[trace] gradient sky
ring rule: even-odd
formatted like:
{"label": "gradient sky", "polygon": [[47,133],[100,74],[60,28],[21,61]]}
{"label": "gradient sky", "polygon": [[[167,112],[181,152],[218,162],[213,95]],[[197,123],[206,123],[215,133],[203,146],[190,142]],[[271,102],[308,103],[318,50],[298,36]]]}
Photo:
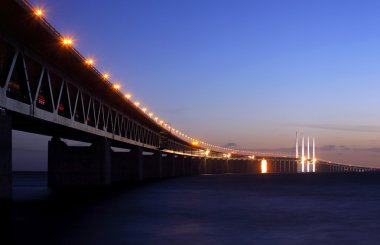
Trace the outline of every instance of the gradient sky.
{"label": "gradient sky", "polygon": [[[84,56],[93,56],[100,71],[110,71],[112,80],[121,82],[124,91],[132,92],[135,98],[175,127],[190,135],[218,145],[235,144],[242,149],[270,149],[292,154],[296,131],[304,131],[306,135],[315,136],[319,158],[355,164],[377,166],[380,158],[380,82],[380,1],[352,0],[316,0],[312,1],[296,0],[137,0],[115,1],[39,0],[32,1],[32,5],[46,7],[46,17],[61,34],[72,35],[76,40],[75,46]],[[31,137],[15,132],[15,148],[23,146],[23,138]]]}

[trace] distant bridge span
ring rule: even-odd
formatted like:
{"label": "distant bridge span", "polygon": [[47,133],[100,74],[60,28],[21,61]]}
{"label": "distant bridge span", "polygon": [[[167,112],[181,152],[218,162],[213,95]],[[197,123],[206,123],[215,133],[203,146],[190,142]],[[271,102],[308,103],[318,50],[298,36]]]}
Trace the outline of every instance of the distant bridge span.
{"label": "distant bridge span", "polygon": [[[85,59],[74,47],[62,45],[62,36],[43,18],[35,14],[35,10],[28,2],[21,0],[2,0],[0,4],[0,155],[0,198],[9,198],[11,193],[12,129],[53,136],[49,144],[49,186],[92,185],[101,185],[122,181],[140,181],[144,179],[191,175],[204,173],[249,172],[260,172],[260,160],[265,157],[268,162],[268,172],[297,172],[297,159],[290,157],[283,157],[273,154],[260,154],[253,152],[241,151],[214,146],[201,141],[194,145],[194,139],[188,137],[166,125],[161,124],[134,104],[119,91],[94,67],[85,63]],[[89,147],[70,147],[59,139],[64,138],[94,143]],[[113,152],[111,146],[126,148],[128,152]],[[371,169],[359,168],[364,171]]]}

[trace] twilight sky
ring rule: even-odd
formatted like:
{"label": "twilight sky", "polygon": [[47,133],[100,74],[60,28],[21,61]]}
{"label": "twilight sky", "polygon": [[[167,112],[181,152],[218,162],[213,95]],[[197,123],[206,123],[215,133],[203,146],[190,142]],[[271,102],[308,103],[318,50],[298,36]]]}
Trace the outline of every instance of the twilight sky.
{"label": "twilight sky", "polygon": [[[380,82],[380,1],[360,0],[201,0],[134,0],[116,1],[38,0],[31,1],[33,5],[46,7],[46,17],[61,34],[72,35],[76,41],[75,46],[84,56],[94,56],[98,70],[110,72],[112,80],[121,82],[123,91],[129,92],[156,114],[184,132],[213,144],[224,145],[232,143],[243,149],[270,149],[292,154],[296,130],[316,138],[318,158],[367,166],[379,166],[380,148]],[[15,132],[15,150],[25,147],[24,143],[33,136]],[[44,143],[44,147],[34,149],[33,153],[46,150]],[[41,142],[46,142],[47,138],[39,137]]]}

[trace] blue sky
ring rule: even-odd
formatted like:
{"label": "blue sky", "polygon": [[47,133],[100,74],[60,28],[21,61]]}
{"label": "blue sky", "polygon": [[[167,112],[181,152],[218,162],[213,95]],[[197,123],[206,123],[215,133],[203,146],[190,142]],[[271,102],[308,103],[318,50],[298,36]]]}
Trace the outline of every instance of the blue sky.
{"label": "blue sky", "polygon": [[316,0],[312,1],[282,0],[249,1],[241,0],[147,0],[109,1],[40,0],[32,1],[32,5],[46,8],[46,18],[63,34],[72,35],[76,40],[75,46],[84,56],[94,56],[98,70],[110,72],[112,80],[121,82],[124,91],[132,92],[134,97],[167,121],[184,132],[213,144],[223,145],[234,142],[239,148],[254,149],[277,149],[294,147],[295,131],[304,131],[306,135],[315,136],[320,158],[376,166],[380,155],[380,114],[378,110],[380,103],[380,68],[380,1],[352,0]]}

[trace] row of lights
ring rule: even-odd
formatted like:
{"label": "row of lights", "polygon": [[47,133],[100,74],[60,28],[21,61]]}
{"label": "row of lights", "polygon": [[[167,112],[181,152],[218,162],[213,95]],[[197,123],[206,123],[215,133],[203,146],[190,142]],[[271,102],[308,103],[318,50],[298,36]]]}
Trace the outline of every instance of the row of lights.
{"label": "row of lights", "polygon": [[[153,112],[148,111],[147,107],[140,107],[140,101],[131,101],[132,95],[131,93],[126,93],[124,96],[126,99],[132,102],[135,106],[139,108],[153,120],[158,124],[171,132],[173,132],[184,139],[189,140],[194,147],[198,147],[201,144],[206,147],[210,147],[215,149],[233,152],[242,153],[250,153],[249,151],[245,151],[241,150],[238,151],[224,147],[222,147],[207,143],[193,138],[187,135],[172,127],[164,121],[159,118],[160,117],[155,116]],[[74,43],[74,39],[70,37],[61,37],[61,44],[66,47],[73,47]],[[35,15],[39,18],[44,18],[44,9],[40,8],[35,8],[34,11]],[[84,60],[84,64],[91,67],[94,67],[96,61],[92,58],[88,58]],[[117,82],[112,85],[114,90],[120,91],[121,85]],[[109,81],[110,75],[109,73],[102,74],[103,79]],[[230,157],[231,153],[226,154],[226,156]],[[209,150],[205,151],[209,153]]]}

